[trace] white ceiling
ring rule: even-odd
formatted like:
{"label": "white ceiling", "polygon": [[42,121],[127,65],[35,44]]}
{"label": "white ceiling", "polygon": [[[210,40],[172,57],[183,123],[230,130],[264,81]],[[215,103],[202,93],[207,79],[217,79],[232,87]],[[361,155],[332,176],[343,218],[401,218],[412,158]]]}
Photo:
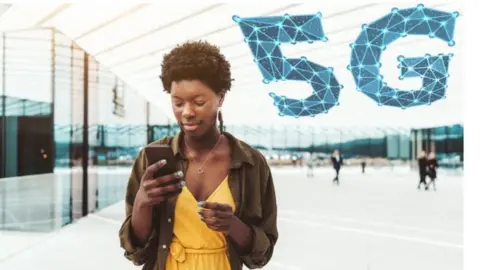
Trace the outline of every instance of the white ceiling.
{"label": "white ceiling", "polygon": [[[246,4],[141,4],[121,2],[117,4],[17,4],[0,6],[0,27],[0,31],[39,27],[55,27],[74,40],[83,48],[149,100],[161,107],[166,114],[170,115],[170,99],[163,91],[159,78],[162,56],[177,44],[189,40],[205,39],[217,45],[232,63],[232,71],[235,81],[232,90],[228,95],[224,109],[226,122],[238,124],[312,124],[320,126],[396,126],[409,127],[443,125],[463,122],[462,101],[463,94],[462,75],[462,16],[457,20],[455,36],[456,46],[451,48],[442,42],[424,37],[408,37],[391,45],[382,56],[382,73],[389,84],[399,88],[420,88],[420,79],[398,80],[399,74],[396,57],[401,54],[412,56],[440,53],[455,53],[450,66],[450,77],[447,98],[428,107],[413,108],[405,110],[388,107],[379,107],[371,99],[356,91],[352,75],[346,69],[350,59],[349,43],[353,42],[360,33],[362,24],[371,22],[387,14],[393,7],[406,8],[416,4],[381,4],[356,1],[351,3],[293,4],[284,3]],[[279,116],[268,93],[273,92],[295,98],[302,98],[311,94],[311,88],[306,84],[295,82],[272,83],[268,85],[262,84],[262,78],[239,28],[232,19],[233,14],[243,17],[291,14],[311,14],[320,11],[323,15],[322,22],[328,41],[311,44],[282,45],[282,52],[288,57],[306,56],[310,61],[334,68],[337,79],[345,86],[340,95],[340,106],[334,108],[326,115],[297,119]],[[457,3],[441,1],[422,2],[427,6],[451,12],[458,11],[462,14],[461,6]]]}

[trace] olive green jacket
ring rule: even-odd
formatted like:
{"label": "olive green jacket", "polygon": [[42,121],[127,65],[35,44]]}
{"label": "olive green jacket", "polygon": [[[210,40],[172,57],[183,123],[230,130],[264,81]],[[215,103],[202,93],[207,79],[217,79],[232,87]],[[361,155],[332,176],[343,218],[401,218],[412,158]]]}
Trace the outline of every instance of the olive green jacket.
{"label": "olive green jacket", "polygon": [[[260,152],[226,132],[225,133],[231,143],[232,155],[232,161],[228,179],[231,192],[235,202],[235,214],[246,224],[250,226],[253,232],[251,250],[243,254],[239,253],[233,242],[227,236],[228,248],[228,254],[232,270],[241,270],[243,265],[251,269],[260,268],[266,265],[271,258],[278,238],[277,223],[277,206],[274,185],[270,169],[264,157]],[[136,194],[139,188],[139,184],[148,164],[145,153],[141,150],[133,166],[126,190],[126,217],[120,229],[119,234],[121,246],[125,251],[125,257],[130,260],[136,265],[144,265],[142,269],[155,270],[165,270],[165,264],[173,234],[174,212],[177,197],[171,199],[156,206],[153,211],[153,219],[151,235],[144,246],[135,246],[131,226],[131,215]],[[186,173],[187,161],[180,151],[180,140],[184,133],[181,132],[174,137],[166,137],[151,144],[170,144],[177,159],[177,167]]]}

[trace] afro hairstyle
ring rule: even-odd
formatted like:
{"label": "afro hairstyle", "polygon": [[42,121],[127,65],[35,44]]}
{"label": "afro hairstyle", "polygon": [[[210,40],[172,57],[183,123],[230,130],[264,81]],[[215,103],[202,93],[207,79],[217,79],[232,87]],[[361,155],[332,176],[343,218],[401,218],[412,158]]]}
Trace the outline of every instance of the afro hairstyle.
{"label": "afro hairstyle", "polygon": [[178,45],[167,54],[163,58],[162,68],[160,78],[161,78],[164,90],[169,94],[171,90],[172,82],[176,82],[184,80],[199,80],[210,88],[216,93],[230,90],[232,81],[230,68],[230,64],[220,52],[219,48],[205,41],[188,41],[188,42]]}

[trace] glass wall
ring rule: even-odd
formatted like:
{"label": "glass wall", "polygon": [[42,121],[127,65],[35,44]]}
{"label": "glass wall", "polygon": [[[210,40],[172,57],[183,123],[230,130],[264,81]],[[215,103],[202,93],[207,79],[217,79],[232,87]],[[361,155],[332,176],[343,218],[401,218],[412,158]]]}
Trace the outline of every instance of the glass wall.
{"label": "glass wall", "polygon": [[331,154],[335,150],[339,150],[346,161],[347,165],[358,163],[365,159],[381,164],[388,165],[395,161],[407,162],[410,157],[410,129],[390,128],[354,127],[350,128],[302,126],[242,126],[228,125],[226,130],[258,149],[275,165],[302,165],[307,156],[313,156],[319,165],[327,165]]}
{"label": "glass wall", "polygon": [[463,144],[464,140],[464,129],[463,125],[453,125],[451,126],[446,126],[421,129],[416,129],[411,131],[412,145],[412,150],[415,154],[415,159],[421,149],[427,152],[435,152],[440,166],[447,168],[463,168],[464,154],[464,148]]}
{"label": "glass wall", "polygon": [[[450,128],[444,127],[425,129],[421,131],[404,128],[372,127],[354,127],[350,128],[301,126],[281,126],[277,125],[265,126],[227,125],[225,129],[247,143],[260,150],[273,165],[302,165],[307,157],[313,155],[318,165],[329,165],[330,154],[335,150],[339,150],[346,161],[346,165],[356,165],[363,161],[371,165],[383,166],[402,165],[411,165],[412,160],[416,159],[416,145],[423,145],[425,150],[427,145],[427,133],[431,131],[430,142],[435,141],[438,156],[443,160],[444,155],[451,158],[463,160],[463,127],[458,125]],[[175,124],[168,125],[157,125],[151,126],[153,134],[152,140],[158,139],[168,135],[175,135],[180,128]],[[417,138],[412,134],[418,134]],[[447,141],[445,136],[450,137]],[[417,142],[420,137],[421,142]]]}
{"label": "glass wall", "polygon": [[[159,109],[149,103],[139,94],[90,56],[64,35],[51,29],[34,30],[3,33],[1,45],[1,63],[0,142],[0,228],[5,230],[50,231],[69,223],[96,209],[100,209],[123,199],[130,168],[141,147],[154,138],[153,134],[162,135],[166,129],[153,127],[169,125],[168,117]],[[149,130],[155,131],[149,137]],[[177,132],[173,127],[171,133]]]}

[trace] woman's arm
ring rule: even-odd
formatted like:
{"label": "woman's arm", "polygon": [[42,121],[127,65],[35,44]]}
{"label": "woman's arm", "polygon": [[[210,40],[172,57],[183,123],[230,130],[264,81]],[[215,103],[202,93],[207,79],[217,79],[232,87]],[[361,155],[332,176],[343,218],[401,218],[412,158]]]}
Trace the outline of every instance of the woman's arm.
{"label": "woman's arm", "polygon": [[148,251],[153,242],[153,240],[156,236],[156,231],[152,227],[152,209],[148,207],[142,208],[139,204],[135,202],[136,195],[139,189],[141,179],[146,169],[146,162],[144,153],[142,149],[135,161],[127,186],[125,201],[126,213],[126,217],[119,231],[119,236],[121,247],[125,250],[124,254],[126,258],[130,260],[136,265],[142,265],[146,262]]}
{"label": "woman's arm", "polygon": [[242,260],[249,269],[261,268],[267,265],[273,254],[274,248],[279,236],[277,226],[277,206],[275,189],[271,172],[266,160],[261,161],[263,168],[260,168],[264,175],[261,177],[260,182],[262,187],[261,208],[261,218],[256,219],[246,224],[240,221],[235,222],[240,229],[240,233],[237,230],[236,234],[230,236],[237,246]]}
{"label": "woman's arm", "polygon": [[231,225],[230,230],[228,234],[233,241],[233,243],[237,246],[239,250],[238,250],[241,255],[245,254],[247,251],[251,249],[252,242],[253,230],[236,216],[233,216]]}
{"label": "woman's arm", "polygon": [[135,201],[131,215],[131,228],[133,233],[133,237],[132,241],[139,246],[144,246],[148,239],[151,234],[152,228],[152,206],[143,206],[136,202]]}

